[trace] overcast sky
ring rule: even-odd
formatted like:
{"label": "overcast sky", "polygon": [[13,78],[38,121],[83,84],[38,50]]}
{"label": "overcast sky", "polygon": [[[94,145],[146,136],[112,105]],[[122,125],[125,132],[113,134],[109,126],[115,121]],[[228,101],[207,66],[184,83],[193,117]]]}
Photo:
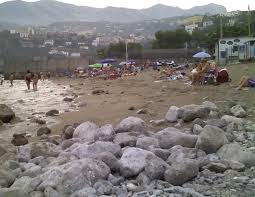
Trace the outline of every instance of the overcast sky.
{"label": "overcast sky", "polygon": [[[58,0],[65,2],[78,5],[82,5],[94,7],[98,7],[100,8],[109,6],[120,7],[124,7],[133,8],[137,9],[146,8],[159,3],[166,4],[164,5],[177,6],[186,9],[190,8],[194,6],[203,5],[211,3],[215,3],[217,4],[224,5],[227,9],[228,11],[239,10],[247,10],[248,8],[248,4],[250,4],[250,8],[254,10],[255,8],[255,0]],[[0,0],[0,2],[4,2],[7,0]],[[33,0],[25,0],[28,1],[35,1]]]}

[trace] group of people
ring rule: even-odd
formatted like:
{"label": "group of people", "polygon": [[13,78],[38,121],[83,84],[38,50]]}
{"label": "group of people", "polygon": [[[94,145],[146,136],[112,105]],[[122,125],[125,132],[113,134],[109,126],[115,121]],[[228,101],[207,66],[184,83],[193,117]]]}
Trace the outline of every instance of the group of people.
{"label": "group of people", "polygon": [[[37,85],[40,78],[43,82],[47,76],[48,79],[49,77],[50,79],[50,74],[48,71],[44,76],[44,73],[42,72],[38,73],[34,72],[30,72],[30,70],[27,70],[27,71],[24,78],[27,86],[27,89],[30,90],[31,82],[32,84],[34,92],[35,91],[39,90],[38,89]],[[15,78],[15,74],[14,73],[10,73],[9,76],[10,87],[13,87],[14,84],[13,83]],[[1,74],[0,72],[0,85],[3,85],[5,79],[4,74]]]}

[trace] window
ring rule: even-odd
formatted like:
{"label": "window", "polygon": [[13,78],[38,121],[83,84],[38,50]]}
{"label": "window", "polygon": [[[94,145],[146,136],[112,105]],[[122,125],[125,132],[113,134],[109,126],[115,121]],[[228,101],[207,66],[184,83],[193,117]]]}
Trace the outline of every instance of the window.
{"label": "window", "polygon": [[235,39],[234,42],[239,43],[240,41],[240,39]]}
{"label": "window", "polygon": [[233,45],[233,42],[232,41],[228,41],[227,44],[229,45]]}
{"label": "window", "polygon": [[233,46],[232,50],[233,52],[234,53],[238,51],[238,46]]}
{"label": "window", "polygon": [[226,51],[221,51],[220,54],[221,59],[222,58],[226,58]]}
{"label": "window", "polygon": [[221,44],[226,44],[226,41],[225,40],[221,40],[220,43]]}

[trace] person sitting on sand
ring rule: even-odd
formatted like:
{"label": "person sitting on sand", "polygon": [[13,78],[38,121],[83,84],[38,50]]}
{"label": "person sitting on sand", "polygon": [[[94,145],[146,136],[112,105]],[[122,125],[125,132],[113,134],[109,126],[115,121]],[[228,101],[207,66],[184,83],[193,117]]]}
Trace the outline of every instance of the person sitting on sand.
{"label": "person sitting on sand", "polygon": [[202,63],[198,65],[198,67],[192,70],[191,73],[191,81],[192,83],[190,84],[194,85],[198,83],[199,83],[200,78],[205,76],[205,74],[209,71],[211,67],[210,63],[206,62],[202,62]]}
{"label": "person sitting on sand", "polygon": [[240,90],[244,87],[255,87],[255,76],[249,76],[251,77],[247,76],[242,76],[238,85],[237,90]]}
{"label": "person sitting on sand", "polygon": [[15,74],[11,73],[9,79],[11,85],[9,86],[13,87],[14,75]]}
{"label": "person sitting on sand", "polygon": [[25,80],[28,90],[30,90],[30,85],[32,77],[30,70],[27,70],[27,72],[25,76]]}
{"label": "person sitting on sand", "polygon": [[37,73],[33,73],[32,77],[33,85],[33,90],[36,91],[37,91],[37,86],[39,78],[39,77]]}

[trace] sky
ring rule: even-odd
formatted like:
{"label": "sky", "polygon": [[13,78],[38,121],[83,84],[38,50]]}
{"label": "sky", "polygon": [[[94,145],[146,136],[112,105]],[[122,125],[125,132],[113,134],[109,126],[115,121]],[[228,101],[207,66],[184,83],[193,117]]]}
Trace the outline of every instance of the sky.
{"label": "sky", "polygon": [[[188,9],[195,6],[204,5],[211,3],[215,3],[226,7],[228,11],[239,10],[247,10],[249,5],[252,10],[255,10],[255,0],[58,0],[60,1],[73,4],[78,5],[88,6],[101,8],[109,6],[118,7],[124,7],[138,9],[147,8],[159,3],[171,6],[176,6],[184,9]],[[0,0],[0,3],[7,1],[5,0]],[[28,1],[36,1],[34,0],[25,0]]]}

